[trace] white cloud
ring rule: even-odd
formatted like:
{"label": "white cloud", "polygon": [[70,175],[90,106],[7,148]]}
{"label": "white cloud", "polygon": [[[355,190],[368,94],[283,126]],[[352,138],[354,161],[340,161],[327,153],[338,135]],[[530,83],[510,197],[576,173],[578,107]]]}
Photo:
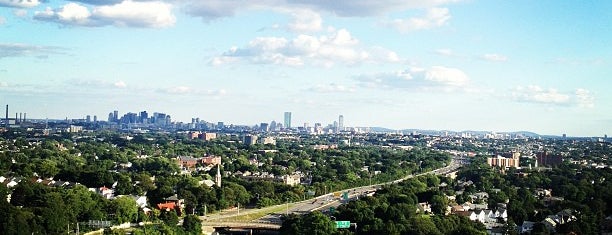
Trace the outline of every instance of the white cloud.
{"label": "white cloud", "polygon": [[449,49],[439,49],[435,50],[435,53],[439,55],[445,56],[449,56],[450,57],[455,55],[453,51]]}
{"label": "white cloud", "polygon": [[589,90],[584,89],[582,88],[578,88],[580,89],[576,89],[575,94],[576,98],[576,102],[579,107],[592,108],[595,106],[594,102],[595,98],[594,97]]}
{"label": "white cloud", "polygon": [[89,21],[89,17],[91,17],[91,14],[87,8],[81,5],[74,3],[69,3],[60,9],[56,14],[60,21],[65,22],[73,22],[76,24],[85,24]]}
{"label": "white cloud", "polygon": [[10,57],[33,56],[41,58],[45,58],[52,54],[62,54],[64,49],[57,47],[39,46],[24,44],[6,44],[0,43],[0,58]]}
{"label": "white cloud", "polygon": [[[412,0],[408,1],[402,0],[355,1],[304,0],[205,0],[173,0],[182,4],[185,11],[190,15],[200,17],[205,21],[209,21],[221,18],[234,16],[238,11],[253,9],[289,9],[293,11],[298,11],[305,10],[319,13],[323,12],[345,17],[355,17],[378,16],[388,13],[402,11],[408,9],[415,9],[430,8],[460,1],[461,0]],[[101,1],[103,0],[77,0],[82,2]]]}
{"label": "white cloud", "polygon": [[120,3],[123,1],[121,0],[70,0],[72,1],[84,3],[94,5],[111,5],[115,4]]}
{"label": "white cloud", "polygon": [[466,85],[469,81],[468,76],[464,72],[460,70],[455,68],[451,68],[440,66],[432,66],[429,70],[425,71],[425,80],[432,81],[436,83],[441,84],[445,86],[454,86],[458,87]]}
{"label": "white cloud", "polygon": [[400,71],[385,73],[369,74],[361,75],[354,77],[362,86],[370,88],[377,88],[386,89],[393,88],[425,90],[440,89],[447,91],[452,91],[458,89],[468,89],[467,86],[471,80],[469,78],[464,72],[459,69],[440,66],[433,66],[429,68],[424,68],[412,67],[408,69]]}
{"label": "white cloud", "polygon": [[290,31],[301,33],[310,32],[314,32],[321,31],[323,27],[323,20],[319,13],[306,9],[302,10],[293,10],[289,11],[293,18],[293,21],[287,26]]}
{"label": "white cloud", "polygon": [[291,0],[287,2],[301,4],[325,11],[331,12],[337,15],[342,16],[353,17],[357,16],[361,17],[368,16],[379,16],[387,13],[400,11],[408,9],[429,8],[459,1],[457,0],[412,0],[408,1],[404,0],[388,0],[366,1],[340,1],[318,0]]}
{"label": "white cloud", "polygon": [[116,88],[120,89],[127,88],[127,84],[123,81],[114,81],[116,82],[99,79],[72,79],[67,81],[66,80],[66,84],[83,88],[106,88],[110,89],[112,88]]}
{"label": "white cloud", "polygon": [[6,23],[6,18],[5,18],[1,16],[0,17],[0,25],[2,25]]}
{"label": "white cloud", "polygon": [[349,87],[342,85],[331,83],[327,84],[319,84],[315,86],[308,89],[310,91],[321,93],[347,93],[354,92],[356,88]]}
{"label": "white cloud", "polygon": [[35,7],[39,5],[40,5],[41,1],[37,0],[0,0],[0,6],[8,7],[21,8],[26,8]]}
{"label": "white cloud", "polygon": [[426,15],[422,17],[416,17],[405,19],[396,19],[390,22],[384,23],[387,25],[396,29],[401,32],[407,32],[419,30],[424,30],[442,26],[446,24],[451,17],[450,12],[447,8],[432,8],[428,10]]}
{"label": "white cloud", "polygon": [[98,6],[94,7],[91,11],[85,6],[75,3],[69,3],[57,9],[53,9],[48,7],[43,11],[36,11],[34,15],[34,19],[44,21],[51,21],[67,25],[90,26],[100,26],[111,25],[133,27],[153,27],[157,28],[173,26],[176,21],[175,17],[172,13],[170,4],[158,1],[146,2],[135,2],[130,0],[126,0],[114,5]]}
{"label": "white cloud", "polygon": [[562,92],[552,88],[545,89],[535,85],[530,85],[526,87],[521,87],[521,86],[513,88],[511,93],[512,97],[515,101],[522,102],[545,104],[564,106],[575,106],[587,108],[591,108],[594,107],[594,97],[590,91],[582,88],[577,89],[573,92]]}
{"label": "white cloud", "polygon": [[485,54],[481,56],[481,59],[494,62],[504,62],[508,60],[506,56],[498,54]]}
{"label": "white cloud", "polygon": [[358,40],[352,36],[348,30],[342,29],[333,31],[330,35],[317,36],[301,34],[292,39],[288,39],[283,37],[257,37],[242,48],[234,47],[224,53],[220,56],[212,59],[212,65],[220,65],[224,63],[232,63],[243,61],[258,64],[275,64],[297,66],[308,64],[330,67],[336,64],[355,64],[365,62],[377,62],[381,61],[390,62],[397,62],[400,60],[396,53],[379,47],[371,48],[361,48]]}
{"label": "white cloud", "polygon": [[109,6],[102,6],[94,8],[93,13],[96,18],[100,18],[103,21],[112,22],[112,24],[121,26],[138,27],[166,27],[174,25],[176,21],[176,19],[171,10],[173,8],[170,4],[158,1],[148,2],[136,2],[127,0],[118,4]]}

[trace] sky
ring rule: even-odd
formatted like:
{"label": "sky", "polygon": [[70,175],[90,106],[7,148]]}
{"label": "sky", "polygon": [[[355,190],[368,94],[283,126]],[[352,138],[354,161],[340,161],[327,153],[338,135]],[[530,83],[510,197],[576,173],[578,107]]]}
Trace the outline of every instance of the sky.
{"label": "sky", "polygon": [[284,112],[292,111],[292,126],[332,123],[343,114],[345,126],[376,126],[397,129],[411,128],[441,130],[530,131],[542,134],[577,136],[601,136],[612,133],[612,45],[612,1],[500,0],[357,0],[350,1],[298,0],[0,0],[0,104],[9,104],[11,116],[17,112],[26,112],[29,118],[83,118],[88,114],[106,120],[110,111],[117,110],[121,113],[146,111],[168,113],[177,121],[190,122],[194,116],[207,121],[251,125],[273,121],[282,122]]}

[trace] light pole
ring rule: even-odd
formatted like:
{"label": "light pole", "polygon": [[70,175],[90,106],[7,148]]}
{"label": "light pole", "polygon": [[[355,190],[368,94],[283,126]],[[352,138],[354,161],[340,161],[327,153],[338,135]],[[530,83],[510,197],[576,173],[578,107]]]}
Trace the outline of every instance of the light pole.
{"label": "light pole", "polygon": [[288,206],[289,199],[287,196],[286,201],[286,216],[288,216],[288,211],[289,207]]}

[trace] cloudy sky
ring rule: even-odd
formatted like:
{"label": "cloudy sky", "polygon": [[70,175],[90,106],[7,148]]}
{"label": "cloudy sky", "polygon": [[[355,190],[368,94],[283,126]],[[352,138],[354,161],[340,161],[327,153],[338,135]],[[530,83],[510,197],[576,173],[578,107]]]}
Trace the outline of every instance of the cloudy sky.
{"label": "cloudy sky", "polygon": [[11,113],[26,112],[30,118],[81,118],[89,114],[105,120],[109,111],[118,109],[120,113],[146,111],[170,113],[175,120],[188,122],[195,116],[207,121],[254,125],[261,122],[282,121],[283,111],[293,111],[293,125],[330,123],[343,113],[346,126],[381,126],[391,128],[509,131],[525,130],[545,134],[580,136],[601,136],[612,133],[612,1],[502,0],[361,0],[347,1],[301,0],[0,0],[0,104],[11,104]]}

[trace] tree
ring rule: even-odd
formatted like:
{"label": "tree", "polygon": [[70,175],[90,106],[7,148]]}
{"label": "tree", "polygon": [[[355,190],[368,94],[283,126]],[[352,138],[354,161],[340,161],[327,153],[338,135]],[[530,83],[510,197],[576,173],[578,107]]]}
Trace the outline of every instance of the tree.
{"label": "tree", "polygon": [[437,194],[438,195],[434,195],[431,200],[431,208],[433,213],[440,215],[444,215],[446,212],[448,204],[448,202],[447,198],[443,195]]}
{"label": "tree", "polygon": [[110,209],[110,213],[115,214],[115,219],[118,223],[122,223],[135,221],[138,213],[138,206],[135,200],[131,197],[127,196],[123,196],[115,199],[111,202]]}
{"label": "tree", "polygon": [[202,232],[202,228],[201,221],[197,216],[193,215],[187,215],[183,220],[183,228],[187,233],[196,235],[200,235]]}
{"label": "tree", "polygon": [[159,218],[164,221],[165,224],[172,227],[176,227],[179,221],[179,219],[175,211],[174,210],[170,210],[168,211],[162,211]]}

